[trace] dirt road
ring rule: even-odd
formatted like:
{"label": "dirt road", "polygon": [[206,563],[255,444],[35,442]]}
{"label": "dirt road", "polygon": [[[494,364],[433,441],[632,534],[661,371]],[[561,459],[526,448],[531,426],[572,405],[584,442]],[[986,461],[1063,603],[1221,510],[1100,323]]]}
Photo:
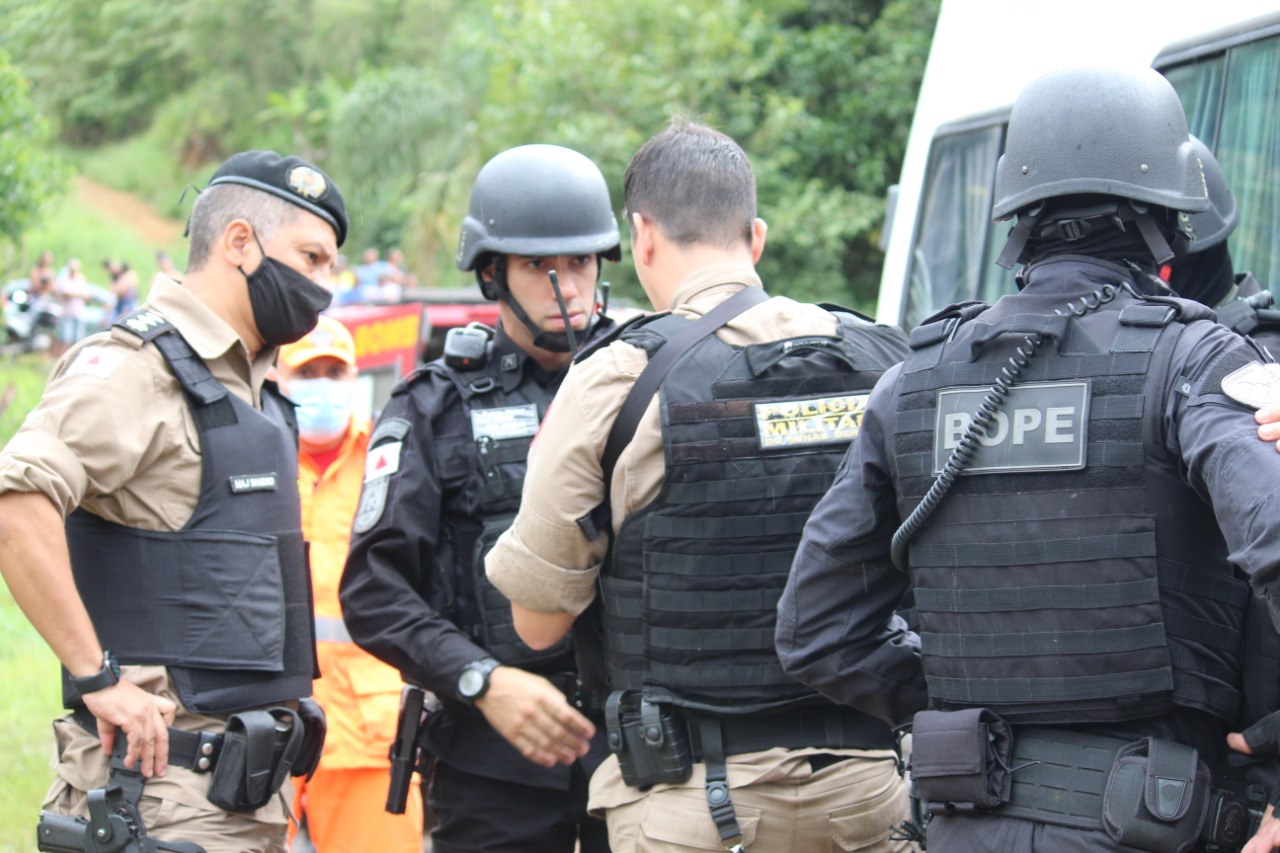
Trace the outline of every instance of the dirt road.
{"label": "dirt road", "polygon": [[164,217],[149,205],[131,194],[116,190],[79,175],[73,179],[75,190],[86,205],[104,213],[136,230],[147,242],[155,244],[166,244],[181,236],[184,226],[182,222]]}

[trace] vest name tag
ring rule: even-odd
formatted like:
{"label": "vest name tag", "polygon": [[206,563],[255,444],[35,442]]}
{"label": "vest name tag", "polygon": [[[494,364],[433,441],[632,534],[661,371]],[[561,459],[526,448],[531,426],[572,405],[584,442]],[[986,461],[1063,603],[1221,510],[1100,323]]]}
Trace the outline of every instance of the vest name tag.
{"label": "vest name tag", "polygon": [[536,405],[531,403],[525,405],[485,409],[473,409],[470,414],[473,435],[475,439],[488,438],[496,440],[531,437],[537,433],[539,421]]}
{"label": "vest name tag", "polygon": [[849,443],[857,436],[869,394],[854,394],[803,400],[789,400],[754,403],[754,410],[760,450],[795,448],[799,446]]}
{"label": "vest name tag", "polygon": [[[979,433],[977,449],[964,473],[1009,473],[1042,470],[1077,470],[1085,467],[1090,386],[1088,381],[1062,381],[1014,386],[984,431]],[[989,388],[974,389],[946,389],[938,392],[934,442],[934,475],[939,473],[964,435]]]}
{"label": "vest name tag", "polygon": [[239,494],[266,491],[275,491],[277,487],[277,476],[275,472],[261,474],[245,475],[232,475],[229,479],[232,494]]}

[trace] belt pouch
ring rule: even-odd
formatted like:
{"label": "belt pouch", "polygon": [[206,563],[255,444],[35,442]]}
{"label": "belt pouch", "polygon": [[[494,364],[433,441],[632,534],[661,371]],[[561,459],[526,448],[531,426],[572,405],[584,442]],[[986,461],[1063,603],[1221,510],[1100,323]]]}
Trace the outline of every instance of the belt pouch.
{"label": "belt pouch", "polygon": [[310,781],[319,763],[327,735],[327,720],[323,708],[312,697],[299,700],[298,714],[303,734],[302,742],[291,771],[293,777],[305,777],[305,781]]}
{"label": "belt pouch", "polygon": [[1205,820],[1210,789],[1210,774],[1193,747],[1148,737],[1122,748],[1109,775],[1103,799],[1103,823],[1107,834],[1119,844],[1154,853],[1185,853],[1195,844]]}
{"label": "belt pouch", "polygon": [[609,748],[617,755],[624,784],[642,789],[660,783],[682,783],[691,776],[693,760],[688,728],[674,707],[650,702],[637,692],[618,691],[611,694],[606,703],[606,729]]}
{"label": "belt pouch", "polygon": [[284,708],[243,712],[229,717],[220,754],[211,776],[208,799],[219,808],[232,812],[251,812],[267,804],[283,783],[300,751],[304,737],[302,721],[294,711]]}
{"label": "belt pouch", "polygon": [[916,714],[912,728],[911,774],[919,796],[928,803],[929,809],[933,814],[994,808],[1008,800],[1011,784],[1009,769],[1012,741],[1010,728],[1003,719],[987,709],[969,709],[955,712],[925,711]]}

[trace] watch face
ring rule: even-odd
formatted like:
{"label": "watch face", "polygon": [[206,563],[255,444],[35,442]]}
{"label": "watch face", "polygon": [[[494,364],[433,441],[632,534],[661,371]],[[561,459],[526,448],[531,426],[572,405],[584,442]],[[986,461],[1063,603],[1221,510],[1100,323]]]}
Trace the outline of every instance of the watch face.
{"label": "watch face", "polygon": [[465,669],[461,675],[458,682],[460,694],[466,697],[472,697],[477,695],[483,688],[485,681],[485,676],[480,672],[473,669]]}

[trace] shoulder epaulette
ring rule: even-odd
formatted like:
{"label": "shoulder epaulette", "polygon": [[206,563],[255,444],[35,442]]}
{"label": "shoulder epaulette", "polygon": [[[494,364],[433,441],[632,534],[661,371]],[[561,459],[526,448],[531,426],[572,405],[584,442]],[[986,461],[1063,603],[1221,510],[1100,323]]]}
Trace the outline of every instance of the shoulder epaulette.
{"label": "shoulder epaulette", "polygon": [[145,342],[150,342],[160,335],[175,330],[174,326],[156,311],[146,308],[140,308],[121,316],[113,323],[114,327],[127,331]]}
{"label": "shoulder epaulette", "polygon": [[959,325],[972,319],[988,309],[987,303],[971,301],[950,306],[928,318],[910,332],[908,336],[908,345],[914,350],[926,348],[949,339]]}

